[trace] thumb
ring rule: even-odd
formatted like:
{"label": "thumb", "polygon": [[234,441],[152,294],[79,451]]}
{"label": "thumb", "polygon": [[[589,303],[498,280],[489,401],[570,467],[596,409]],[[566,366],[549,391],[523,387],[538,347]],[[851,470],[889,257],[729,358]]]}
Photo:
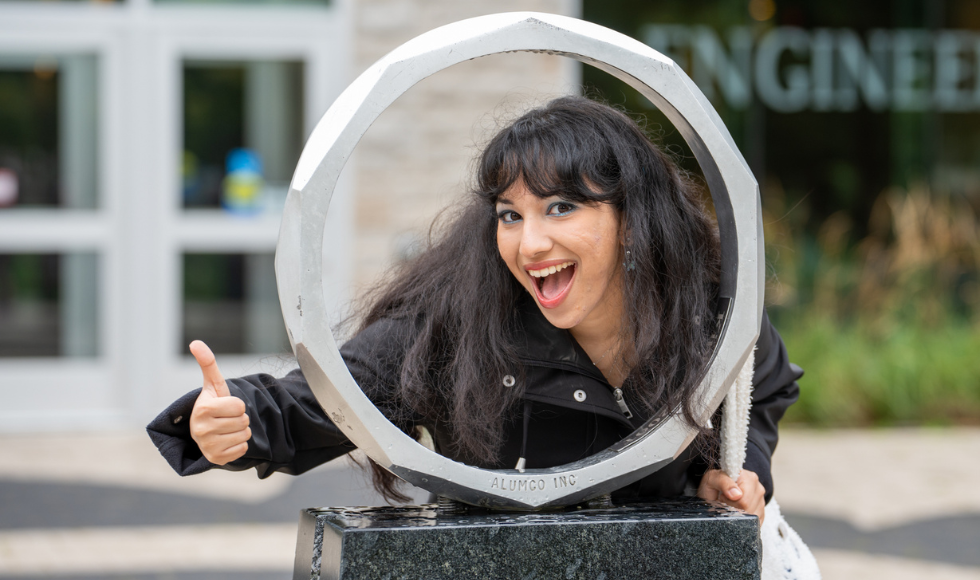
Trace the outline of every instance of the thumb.
{"label": "thumb", "polygon": [[189,346],[190,352],[195,358],[201,369],[204,381],[204,389],[212,391],[216,397],[221,397],[230,396],[230,392],[219,369],[214,355],[210,349],[203,341],[195,340]]}
{"label": "thumb", "polygon": [[715,490],[718,494],[720,499],[724,499],[730,501],[738,501],[743,497],[743,492],[736,482],[723,471],[719,470],[709,470],[710,479],[707,483],[710,488]]}
{"label": "thumb", "polygon": [[741,499],[743,495],[743,493],[737,482],[733,480],[726,474],[722,472],[722,476],[718,482],[718,489],[724,496],[726,498],[731,501],[737,501]]}

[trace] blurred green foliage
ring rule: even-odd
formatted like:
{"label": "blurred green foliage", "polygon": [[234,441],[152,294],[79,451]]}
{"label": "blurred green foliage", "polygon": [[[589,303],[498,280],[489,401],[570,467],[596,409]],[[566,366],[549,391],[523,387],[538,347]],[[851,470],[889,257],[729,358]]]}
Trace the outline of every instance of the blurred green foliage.
{"label": "blurred green foliage", "polygon": [[[787,114],[767,109],[758,99],[740,110],[718,97],[712,101],[760,183],[765,217],[768,271],[766,299],[771,318],[784,337],[790,358],[805,369],[800,402],[789,409],[787,420],[821,426],[857,426],[909,424],[980,424],[980,198],[979,115],[973,112],[870,110],[863,105],[851,112],[806,110]],[[757,42],[774,27],[797,27],[806,30],[845,28],[865,38],[871,29],[980,29],[980,12],[971,0],[873,0],[861,3],[838,3],[815,0],[776,0],[763,19],[751,7],[765,0],[665,0],[654,3],[638,0],[584,0],[583,17],[642,40],[647,25],[710,26],[724,42],[731,27],[744,26]],[[701,170],[676,129],[636,91],[596,68],[584,67],[583,80],[589,95],[642,115],[647,131],[696,178]],[[680,50],[677,62],[691,73],[690,57]]]}
{"label": "blurred green foliage", "polygon": [[826,427],[858,427],[862,426],[980,424],[980,331],[968,325],[957,324],[940,327],[929,327],[913,323],[899,324],[884,335],[860,322],[844,324],[812,311],[782,328],[782,335],[793,360],[805,368],[807,375],[800,381],[801,395],[799,402],[790,408],[784,421]]}
{"label": "blurred green foliage", "polygon": [[30,152],[47,152],[55,150],[57,145],[57,117],[56,112],[59,78],[55,69],[38,71],[0,70],[0,151],[11,150],[19,153]]}
{"label": "blurred green foliage", "polygon": [[60,256],[53,254],[0,254],[0,308],[23,302],[57,302],[59,298],[59,272]]}
{"label": "blurred green foliage", "polygon": [[183,123],[184,149],[192,154],[199,163],[213,165],[223,172],[226,154],[231,150],[244,145],[245,69],[243,65],[216,66],[210,63],[196,64],[192,62],[183,67]]}
{"label": "blurred green foliage", "polygon": [[243,297],[245,256],[241,254],[188,253],[183,255],[183,295],[185,301],[200,302],[241,301]]}
{"label": "blurred green foliage", "polygon": [[801,384],[801,400],[789,410],[787,421],[823,426],[854,426],[922,424],[980,424],[980,212],[965,199],[934,195],[922,187],[909,190],[888,189],[875,200],[869,222],[861,229],[869,233],[855,244],[852,240],[854,226],[846,213],[840,212],[825,220],[813,237],[796,223],[805,218],[782,205],[779,190],[768,191],[765,215],[768,266],[767,299],[769,310],[786,343],[791,359],[807,371]]}

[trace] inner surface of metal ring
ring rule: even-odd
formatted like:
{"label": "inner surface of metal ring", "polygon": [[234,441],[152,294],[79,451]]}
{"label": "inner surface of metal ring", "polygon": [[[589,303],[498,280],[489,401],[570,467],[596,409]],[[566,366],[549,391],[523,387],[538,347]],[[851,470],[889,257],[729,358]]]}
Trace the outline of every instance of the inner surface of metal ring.
{"label": "inner surface of metal ring", "polygon": [[597,67],[633,86],[660,109],[683,135],[700,164],[712,196],[719,224],[722,252],[718,341],[708,371],[700,384],[696,417],[705,423],[724,398],[755,343],[761,325],[764,272],[761,208],[757,183],[718,115],[699,89],[673,61],[640,42],[598,25],[558,15],[523,12],[491,15],[457,22],[428,32],[395,49],[359,76],[338,98],[317,124],[303,151],[292,180],[282,220],[276,256],[276,269],[280,301],[291,344],[312,390],[328,417],[371,459],[408,482],[445,497],[475,505],[523,510],[574,504],[609,493],[653,473],[680,455],[697,432],[677,412],[664,419],[652,419],[618,444],[581,461],[548,469],[488,470],[462,464],[428,450],[390,423],[358,387],[341,357],[329,325],[330,313],[323,287],[323,235],[329,204],[343,167],[368,127],[394,100],[419,81],[454,64],[492,54],[516,51],[543,52],[569,57]]}

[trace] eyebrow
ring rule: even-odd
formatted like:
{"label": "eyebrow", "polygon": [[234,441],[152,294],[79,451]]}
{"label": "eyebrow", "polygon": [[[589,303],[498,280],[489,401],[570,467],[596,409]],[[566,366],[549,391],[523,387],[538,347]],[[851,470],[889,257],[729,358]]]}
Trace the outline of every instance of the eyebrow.
{"label": "eyebrow", "polygon": [[514,205],[514,203],[510,200],[501,196],[496,200],[496,204]]}

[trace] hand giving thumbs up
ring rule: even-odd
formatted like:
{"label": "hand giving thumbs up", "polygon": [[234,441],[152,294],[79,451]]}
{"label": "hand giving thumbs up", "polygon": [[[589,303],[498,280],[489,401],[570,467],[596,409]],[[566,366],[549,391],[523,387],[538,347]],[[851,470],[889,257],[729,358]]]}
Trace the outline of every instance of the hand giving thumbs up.
{"label": "hand giving thumbs up", "polygon": [[203,376],[203,388],[193,407],[190,419],[190,434],[205,456],[212,464],[223,465],[243,456],[247,450],[251,432],[245,404],[242,400],[231,395],[227,385],[217,365],[214,354],[204,342],[197,340],[190,344],[190,350],[200,366]]}

